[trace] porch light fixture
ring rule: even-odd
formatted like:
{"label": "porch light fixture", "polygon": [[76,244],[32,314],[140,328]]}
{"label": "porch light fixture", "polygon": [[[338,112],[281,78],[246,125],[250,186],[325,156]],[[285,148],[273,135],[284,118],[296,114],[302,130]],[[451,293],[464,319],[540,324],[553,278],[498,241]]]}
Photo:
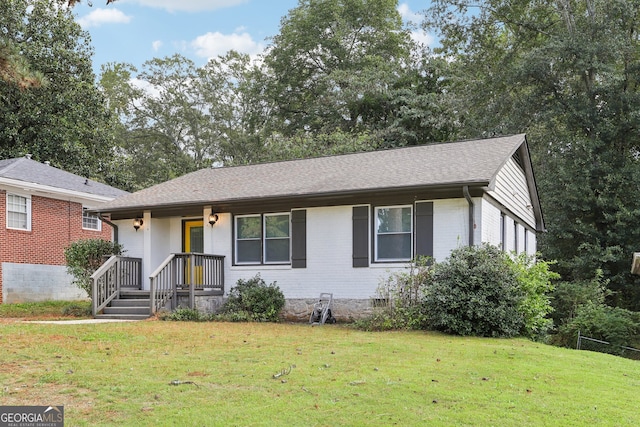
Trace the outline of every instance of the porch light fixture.
{"label": "porch light fixture", "polygon": [[140,218],[135,218],[133,222],[133,226],[136,232],[137,232],[140,227],[142,227],[143,223],[143,220]]}
{"label": "porch light fixture", "polygon": [[218,215],[212,212],[209,216],[208,221],[211,226],[213,226],[218,220]]}

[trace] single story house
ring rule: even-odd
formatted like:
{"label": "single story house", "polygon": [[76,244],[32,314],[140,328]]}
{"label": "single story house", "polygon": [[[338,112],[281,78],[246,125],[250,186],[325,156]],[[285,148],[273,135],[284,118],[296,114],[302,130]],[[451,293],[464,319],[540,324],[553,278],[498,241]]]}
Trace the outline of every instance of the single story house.
{"label": "single story house", "polygon": [[72,284],[72,278],[67,274],[64,251],[71,243],[80,239],[98,238],[109,240],[113,239],[113,229],[102,224],[101,220],[88,210],[98,208],[101,204],[129,193],[33,160],[29,157],[0,160],[0,250],[0,303],[29,302],[33,301],[87,299],[86,293]]}
{"label": "single story house", "polygon": [[[406,269],[409,261],[417,255],[428,255],[441,262],[457,247],[485,242],[500,246],[506,251],[536,253],[536,234],[545,229],[526,137],[520,134],[509,136],[253,165],[203,169],[137,192],[120,197],[97,208],[96,212],[108,216],[118,226],[120,239],[129,256],[141,258],[143,275],[142,290],[153,288],[158,308],[180,297],[178,290],[195,289],[191,296],[200,310],[214,310],[238,279],[247,279],[259,273],[267,283],[276,282],[287,299],[286,314],[291,317],[307,318],[320,293],[333,293],[333,313],[339,318],[348,318],[368,308],[381,279],[391,272]],[[183,266],[170,266],[179,257]],[[185,261],[189,254],[198,254],[190,261]]]}

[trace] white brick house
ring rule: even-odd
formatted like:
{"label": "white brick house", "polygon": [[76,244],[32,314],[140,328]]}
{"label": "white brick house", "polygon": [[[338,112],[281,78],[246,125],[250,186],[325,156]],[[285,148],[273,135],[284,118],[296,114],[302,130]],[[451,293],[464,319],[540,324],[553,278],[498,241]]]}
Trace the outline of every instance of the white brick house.
{"label": "white brick house", "polygon": [[[347,302],[351,305],[367,304],[375,294],[379,281],[391,271],[404,269],[410,259],[421,254],[443,261],[455,247],[488,242],[509,251],[536,253],[536,234],[545,229],[525,135],[420,146],[328,157],[234,167],[204,169],[117,199],[101,207],[98,212],[111,215],[112,221],[118,224],[120,240],[130,257],[141,257],[145,289],[149,288],[149,277],[170,254],[194,252],[224,256],[224,293],[240,278],[247,279],[258,273],[268,283],[275,281],[287,298],[289,310],[300,314],[324,292],[333,292],[336,315],[340,315],[340,302]],[[134,219],[142,220],[138,231],[133,229]]]}

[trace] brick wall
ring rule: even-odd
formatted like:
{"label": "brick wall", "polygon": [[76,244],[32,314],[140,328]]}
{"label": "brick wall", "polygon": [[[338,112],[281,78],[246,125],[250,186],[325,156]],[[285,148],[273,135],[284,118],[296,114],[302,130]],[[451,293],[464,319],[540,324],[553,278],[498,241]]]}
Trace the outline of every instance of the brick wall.
{"label": "brick wall", "polygon": [[61,266],[65,265],[64,250],[71,243],[81,239],[100,238],[111,241],[112,231],[110,225],[102,223],[102,231],[87,230],[82,228],[82,205],[78,203],[59,200],[36,196],[31,196],[31,207],[32,211],[30,231],[7,229],[6,224],[6,191],[0,189],[0,304],[2,300],[2,262]]}

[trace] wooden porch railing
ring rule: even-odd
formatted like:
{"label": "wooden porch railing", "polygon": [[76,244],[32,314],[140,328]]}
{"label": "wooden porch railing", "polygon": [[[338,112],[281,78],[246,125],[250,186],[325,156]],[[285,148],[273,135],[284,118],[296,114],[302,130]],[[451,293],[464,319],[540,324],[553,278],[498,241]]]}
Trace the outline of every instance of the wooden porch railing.
{"label": "wooden porch railing", "polygon": [[195,291],[215,291],[224,292],[224,256],[195,253],[176,253],[168,256],[165,260],[150,276],[150,302],[152,314],[165,307],[167,303],[171,302],[171,309],[176,309],[178,290],[189,290],[189,308],[195,308]]}
{"label": "wooden porch railing", "polygon": [[92,301],[92,314],[96,316],[112,300],[118,297],[122,288],[137,289],[141,289],[142,279],[142,271],[141,266],[142,260],[138,258],[125,257],[113,255],[99,268],[91,275]]}

